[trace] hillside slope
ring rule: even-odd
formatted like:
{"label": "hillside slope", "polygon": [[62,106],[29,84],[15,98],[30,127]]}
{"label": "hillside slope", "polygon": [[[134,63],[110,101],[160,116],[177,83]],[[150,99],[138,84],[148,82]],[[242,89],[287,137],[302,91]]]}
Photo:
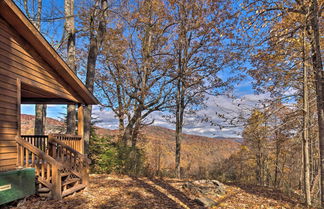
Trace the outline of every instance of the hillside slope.
{"label": "hillside slope", "polygon": [[[229,158],[234,153],[238,151],[240,147],[239,143],[231,140],[212,138],[194,135],[183,134],[182,143],[181,167],[183,168],[183,173],[192,176],[207,176],[209,171],[213,170],[213,167],[216,162]],[[140,144],[147,150],[147,154],[151,168],[156,169],[160,168],[162,170],[171,171],[175,166],[175,131],[165,128],[155,126],[145,127],[142,133],[143,138]]]}
{"label": "hillside slope", "polygon": [[[226,159],[236,152],[240,149],[240,143],[233,139],[217,138],[212,138],[194,135],[184,134],[182,140],[182,148],[181,165],[183,173],[194,177],[195,176],[205,176],[212,170],[215,163],[222,160]],[[175,166],[174,160],[175,146],[175,131],[166,128],[155,126],[148,126],[143,129],[140,135],[141,137],[138,144],[141,147],[145,150],[145,154],[147,165],[153,173],[172,173],[172,171]],[[33,134],[34,120],[34,116],[30,115],[26,115],[22,114],[22,134]],[[60,132],[64,132],[64,123],[58,120],[47,118],[46,133]],[[98,135],[106,135],[115,138],[118,134],[118,130],[111,130],[97,127],[96,131]]]}

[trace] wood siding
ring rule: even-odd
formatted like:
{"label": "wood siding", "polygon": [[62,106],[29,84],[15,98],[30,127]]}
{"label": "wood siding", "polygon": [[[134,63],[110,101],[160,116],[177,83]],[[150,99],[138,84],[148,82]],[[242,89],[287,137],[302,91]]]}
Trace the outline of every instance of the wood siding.
{"label": "wood siding", "polygon": [[13,78],[13,79],[20,78],[22,82],[27,84],[44,90],[52,94],[58,95],[57,97],[66,99],[77,102],[81,99],[77,95],[63,80],[35,51],[24,39],[17,34],[13,28],[11,28],[0,16],[0,76],[3,76]]}
{"label": "wood siding", "polygon": [[16,157],[17,150],[15,141],[15,137],[17,133],[18,124],[17,121],[18,106],[17,103],[17,92],[16,79],[12,78],[1,79],[0,76],[0,170],[8,170],[14,168],[16,164],[17,160],[17,155]]}
{"label": "wood siding", "polygon": [[21,80],[21,82],[47,91],[51,96],[55,95],[59,98],[67,99],[74,102],[79,100],[76,93],[72,90],[54,70],[50,68],[48,64],[40,57],[24,39],[17,34],[14,29],[5,22],[6,21],[0,17],[0,171],[12,169],[16,167],[17,159],[17,151],[15,137],[17,135],[19,123],[18,118],[19,111],[18,106],[18,95],[21,95],[17,90],[17,78]]}

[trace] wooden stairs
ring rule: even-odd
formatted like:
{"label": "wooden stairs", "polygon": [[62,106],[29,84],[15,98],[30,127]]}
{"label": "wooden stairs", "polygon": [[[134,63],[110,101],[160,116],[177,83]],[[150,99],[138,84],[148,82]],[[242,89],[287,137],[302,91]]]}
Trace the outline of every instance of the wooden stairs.
{"label": "wooden stairs", "polygon": [[35,168],[36,176],[37,191],[40,196],[55,199],[60,199],[85,188],[88,183],[88,175],[89,159],[79,151],[81,150],[81,137],[77,136],[56,134],[55,135],[43,136],[22,136],[16,138],[18,153],[18,165],[21,167],[30,167]]}

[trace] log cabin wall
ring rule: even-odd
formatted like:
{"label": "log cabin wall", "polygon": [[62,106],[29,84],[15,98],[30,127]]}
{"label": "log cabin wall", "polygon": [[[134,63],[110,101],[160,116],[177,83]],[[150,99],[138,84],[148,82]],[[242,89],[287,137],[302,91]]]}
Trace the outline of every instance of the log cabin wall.
{"label": "log cabin wall", "polygon": [[[3,69],[5,69],[5,75],[15,79],[20,78],[22,82],[34,87],[44,90],[61,98],[64,98],[73,101],[77,101],[79,100],[77,96],[73,91],[54,70],[49,67],[49,66],[38,54],[22,37],[18,35],[16,31],[10,26],[0,17],[0,76],[4,73]],[[34,92],[28,92],[32,95]]]}
{"label": "log cabin wall", "polygon": [[[52,69],[49,66],[25,40],[0,16],[0,171],[9,170],[16,167],[17,159],[17,153],[15,139],[16,134],[17,136],[19,126],[18,115],[19,111],[17,101],[17,95],[21,95],[17,90],[17,78],[21,80],[22,83],[41,89],[49,93],[48,95],[44,95],[44,98],[54,95],[58,97],[77,102],[79,100],[75,93],[61,77]],[[31,89],[22,89],[22,95],[27,95],[29,98],[36,94],[39,98],[39,92],[35,92]]]}

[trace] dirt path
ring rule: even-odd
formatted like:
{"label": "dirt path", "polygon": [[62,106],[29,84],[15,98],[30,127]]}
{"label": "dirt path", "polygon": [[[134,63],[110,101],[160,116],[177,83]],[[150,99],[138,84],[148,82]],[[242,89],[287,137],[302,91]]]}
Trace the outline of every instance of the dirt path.
{"label": "dirt path", "polygon": [[[30,208],[35,209],[65,209],[74,208],[78,209],[107,208],[122,209],[126,208],[151,209],[172,209],[203,208],[193,201],[194,196],[190,194],[186,194],[180,189],[181,181],[175,180],[166,180],[142,178],[133,178],[126,176],[98,175],[91,175],[90,180],[90,185],[86,190],[79,192],[60,201],[52,201],[41,200],[33,196],[27,200],[17,208],[24,209]],[[216,204],[215,208],[275,208],[304,208],[296,201],[283,198],[280,193],[271,190],[268,191],[263,188],[229,186],[225,186],[226,194],[222,196],[216,196],[212,197]]]}

